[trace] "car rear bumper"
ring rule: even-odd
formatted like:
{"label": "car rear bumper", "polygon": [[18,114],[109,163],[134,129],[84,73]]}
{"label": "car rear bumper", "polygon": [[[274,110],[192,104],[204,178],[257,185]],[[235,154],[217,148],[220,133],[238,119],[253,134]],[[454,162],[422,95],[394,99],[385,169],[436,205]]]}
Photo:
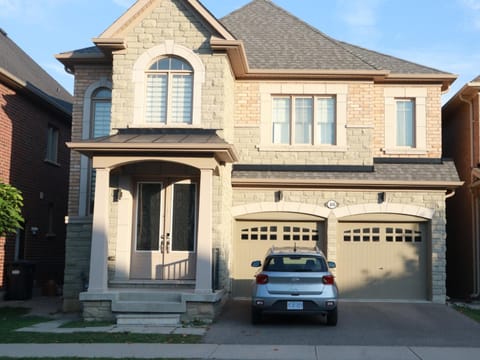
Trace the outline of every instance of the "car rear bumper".
{"label": "car rear bumper", "polygon": [[335,309],[337,306],[337,298],[325,299],[279,299],[255,298],[252,301],[252,307],[264,313],[274,313],[291,314],[300,313],[323,314]]}

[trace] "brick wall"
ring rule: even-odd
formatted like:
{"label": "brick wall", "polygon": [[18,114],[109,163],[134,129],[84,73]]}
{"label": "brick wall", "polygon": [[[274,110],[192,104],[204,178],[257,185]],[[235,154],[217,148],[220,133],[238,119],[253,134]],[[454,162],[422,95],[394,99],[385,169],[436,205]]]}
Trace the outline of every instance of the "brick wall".
{"label": "brick wall", "polygon": [[[70,140],[70,119],[66,116],[54,111],[42,103],[38,99],[23,92],[17,92],[0,84],[0,180],[11,184],[21,190],[24,200],[22,212],[25,219],[25,231],[20,232],[20,258],[35,262],[35,285],[40,287],[49,280],[53,280],[60,285],[63,281],[65,231],[64,218],[66,214],[68,173],[69,167],[69,153],[64,143]],[[59,132],[58,160],[56,164],[45,161],[47,142],[47,131],[49,126],[54,126]],[[7,239],[5,246],[5,263],[13,261],[15,253],[15,239],[13,235]],[[53,220],[51,228],[48,212],[53,205]],[[31,227],[36,227],[40,230],[35,235],[30,231]]]}

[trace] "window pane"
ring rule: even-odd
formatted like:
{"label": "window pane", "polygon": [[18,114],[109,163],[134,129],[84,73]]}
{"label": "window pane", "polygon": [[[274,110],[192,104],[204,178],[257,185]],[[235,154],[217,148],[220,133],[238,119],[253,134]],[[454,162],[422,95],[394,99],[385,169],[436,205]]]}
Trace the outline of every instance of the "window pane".
{"label": "window pane", "polygon": [[192,90],[193,80],[192,75],[174,75],[173,78],[172,97],[171,102],[172,110],[172,122],[177,123],[190,124],[192,121]]}
{"label": "window pane", "polygon": [[397,100],[396,104],[397,106],[397,146],[406,146],[413,147],[415,146],[414,135],[414,101],[407,99],[405,100]]}
{"label": "window pane", "polygon": [[272,131],[273,135],[273,139],[272,140],[274,144],[290,144],[290,98],[273,98],[273,127]]}
{"label": "window pane", "polygon": [[147,80],[147,93],[146,116],[146,123],[159,123],[166,124],[167,104],[167,93],[168,79],[167,75],[163,74],[149,74]]}
{"label": "window pane", "polygon": [[336,142],[336,131],[335,116],[336,118],[335,109],[335,98],[331,97],[324,98],[317,98],[317,129],[318,137],[317,142],[320,144],[325,144],[334,145]]}
{"label": "window pane", "polygon": [[137,212],[137,251],[159,251],[160,216],[161,196],[161,184],[139,184],[139,188]]}
{"label": "window pane", "polygon": [[312,144],[312,132],[313,110],[313,103],[312,98],[296,98],[295,101],[295,143],[300,144]]}
{"label": "window pane", "polygon": [[47,146],[46,159],[55,162],[57,162],[58,152],[58,142],[59,134],[58,129],[50,126],[48,127],[47,138]]}
{"label": "window pane", "polygon": [[196,198],[196,188],[195,184],[174,184],[173,205],[173,214],[172,221],[173,225],[172,232],[172,251],[194,251],[195,230]]}
{"label": "window pane", "polygon": [[93,104],[93,138],[101,137],[104,136],[108,136],[110,133],[111,104],[111,102],[101,101],[94,101]]}

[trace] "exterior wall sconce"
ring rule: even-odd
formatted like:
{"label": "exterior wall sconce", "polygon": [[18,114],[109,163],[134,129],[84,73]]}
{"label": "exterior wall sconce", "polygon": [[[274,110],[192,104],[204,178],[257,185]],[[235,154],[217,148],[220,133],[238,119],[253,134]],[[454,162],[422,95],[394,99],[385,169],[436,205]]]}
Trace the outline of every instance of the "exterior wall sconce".
{"label": "exterior wall sconce", "polygon": [[378,195],[378,203],[380,204],[385,202],[386,200],[386,193],[384,192],[379,192]]}
{"label": "exterior wall sconce", "polygon": [[280,190],[275,192],[275,202],[278,202],[283,201],[283,191]]}
{"label": "exterior wall sconce", "polygon": [[117,201],[121,200],[122,196],[122,190],[118,188],[113,190],[113,201],[115,202],[119,202]]}

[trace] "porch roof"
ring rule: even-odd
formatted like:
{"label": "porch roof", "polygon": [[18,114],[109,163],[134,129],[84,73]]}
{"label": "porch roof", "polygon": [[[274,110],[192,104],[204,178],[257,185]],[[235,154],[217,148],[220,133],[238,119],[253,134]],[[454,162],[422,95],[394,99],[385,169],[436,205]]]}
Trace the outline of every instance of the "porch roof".
{"label": "porch roof", "polygon": [[250,186],[323,187],[392,188],[419,188],[442,189],[454,189],[464,184],[459,178],[453,161],[440,159],[392,159],[376,158],[372,166],[345,166],[339,165],[317,166],[313,165],[296,166],[280,165],[276,166],[254,165],[234,165],[232,177],[232,183],[237,186]]}
{"label": "porch roof", "polygon": [[104,156],[131,156],[132,154],[153,155],[157,156],[163,154],[183,156],[207,156],[215,157],[218,162],[232,163],[238,161],[238,157],[235,148],[218,135],[216,129],[173,129],[163,128],[159,129],[145,128],[129,128],[127,129],[118,129],[117,133],[109,136],[67,143],[68,147],[81,153],[89,157],[106,155]]}

